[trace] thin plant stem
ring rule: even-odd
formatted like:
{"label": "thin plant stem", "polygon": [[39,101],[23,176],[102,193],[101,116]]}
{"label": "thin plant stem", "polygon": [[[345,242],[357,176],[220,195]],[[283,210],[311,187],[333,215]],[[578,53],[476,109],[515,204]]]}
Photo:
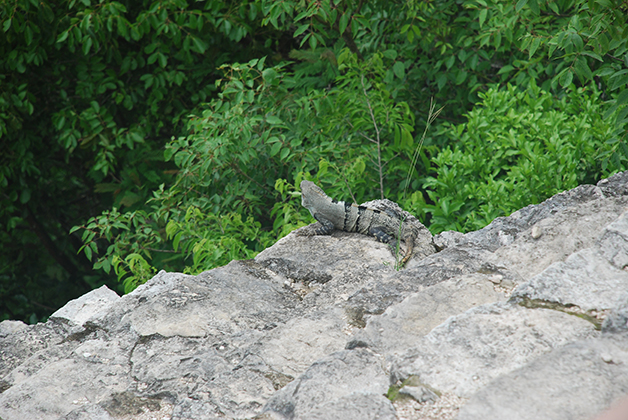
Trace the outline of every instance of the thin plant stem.
{"label": "thin plant stem", "polygon": [[427,119],[425,128],[418,145],[414,153],[411,164],[409,168],[403,193],[402,197],[405,199],[408,187],[414,171],[416,163],[420,154],[428,129],[444,108],[444,106],[435,111],[435,105],[432,97],[430,100],[430,106]]}
{"label": "thin plant stem", "polygon": [[376,121],[364,83],[364,77],[362,74],[360,79],[363,91],[369,111],[370,116],[374,126],[376,133],[376,138],[375,142],[377,146],[377,154],[380,186],[381,199],[384,199],[383,175],[383,171],[381,161],[381,150],[380,131]]}

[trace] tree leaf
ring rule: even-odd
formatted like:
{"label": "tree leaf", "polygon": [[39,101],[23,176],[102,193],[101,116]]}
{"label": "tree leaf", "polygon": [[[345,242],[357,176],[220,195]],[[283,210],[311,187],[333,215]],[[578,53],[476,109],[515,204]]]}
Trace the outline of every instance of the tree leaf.
{"label": "tree leaf", "polygon": [[262,71],[262,76],[265,82],[271,84],[275,80],[278,75],[278,73],[272,68],[267,68]]}
{"label": "tree leaf", "polygon": [[535,37],[532,41],[530,47],[529,54],[529,58],[532,58],[534,54],[537,50],[541,43],[541,38],[539,37]]}
{"label": "tree leaf", "polygon": [[404,64],[400,61],[397,61],[393,66],[393,70],[395,74],[399,79],[403,79],[405,75],[405,68]]}
{"label": "tree leaf", "polygon": [[584,57],[580,56],[574,61],[574,66],[576,73],[580,78],[584,82],[592,79],[593,75]]}
{"label": "tree leaf", "polygon": [[61,33],[58,37],[56,42],[59,43],[65,41],[68,37],[69,33],[69,29]]}
{"label": "tree leaf", "polygon": [[83,43],[82,50],[84,55],[88,55],[92,45],[92,41],[93,42],[91,37],[87,36]]}
{"label": "tree leaf", "polygon": [[312,34],[312,32],[310,32],[306,34],[301,41],[299,47],[302,47],[306,41],[311,38]]}
{"label": "tree leaf", "polygon": [[450,69],[453,65],[455,62],[455,55],[451,55],[446,61],[445,59],[445,64],[447,69]]}
{"label": "tree leaf", "polygon": [[616,99],[617,102],[615,103],[619,106],[623,105],[627,103],[628,103],[628,89],[626,89],[619,94]]}
{"label": "tree leaf", "polygon": [[582,54],[593,58],[601,62],[603,62],[604,61],[602,57],[599,55],[593,52],[589,51],[583,51]]}
{"label": "tree leaf", "polygon": [[388,49],[383,52],[383,55],[387,58],[388,58],[395,61],[398,55],[397,51],[393,49]]}
{"label": "tree leaf", "polygon": [[307,34],[309,35],[313,35],[309,37],[308,41],[311,49],[314,50],[316,49],[318,43],[317,38],[315,33]]}
{"label": "tree leaf", "polygon": [[282,143],[280,142],[276,142],[276,144],[275,142],[271,148],[270,153],[270,155],[271,157],[276,155],[278,153],[282,146]]}
{"label": "tree leaf", "polygon": [[90,262],[92,259],[92,249],[88,246],[84,246],[83,250],[85,254],[85,255],[88,259]]}
{"label": "tree leaf", "polygon": [[25,204],[29,202],[31,197],[31,193],[30,189],[26,188],[24,189],[23,189],[20,195],[20,202],[23,204]]}
{"label": "tree leaf", "polygon": [[617,88],[624,87],[628,84],[628,70],[620,70],[622,71],[615,72],[609,79],[610,89],[612,90],[616,90]]}
{"label": "tree leaf", "polygon": [[568,87],[571,83],[573,79],[573,73],[571,69],[566,69],[560,77],[559,80],[560,85],[564,88]]}
{"label": "tree leaf", "polygon": [[340,18],[339,25],[339,32],[342,36],[343,35],[348,25],[350,16],[349,12],[344,12]]}
{"label": "tree leaf", "polygon": [[167,66],[167,59],[166,57],[162,52],[158,53],[158,60],[161,67],[164,68]]}
{"label": "tree leaf", "polygon": [[31,27],[30,29],[30,25],[27,24],[25,27],[24,32],[24,36],[26,41],[26,45],[30,45],[32,43],[33,39],[33,33]]}
{"label": "tree leaf", "polygon": [[312,15],[312,12],[309,10],[305,10],[300,13],[294,18],[294,22],[297,22],[301,20],[306,17],[308,17]]}
{"label": "tree leaf", "polygon": [[267,115],[269,116],[266,116],[266,120],[269,124],[276,125],[282,124],[283,122],[281,119],[276,116],[271,115]]}
{"label": "tree leaf", "polygon": [[457,75],[456,78],[456,85],[459,85],[463,83],[466,79],[468,75],[468,73],[467,72],[463,70],[459,70]]}
{"label": "tree leaf", "polygon": [[310,26],[309,24],[303,24],[294,32],[293,37],[296,37],[300,35],[306,31]]}
{"label": "tree leaf", "polygon": [[487,8],[483,8],[485,9],[481,9],[479,13],[479,23],[481,29],[487,17],[488,10]]}
{"label": "tree leaf", "polygon": [[514,68],[512,65],[508,64],[507,64],[500,69],[497,74],[503,74],[511,72]]}
{"label": "tree leaf", "polygon": [[540,11],[539,6],[537,0],[529,0],[529,4],[530,8],[534,14],[538,16],[540,13]]}
{"label": "tree leaf", "polygon": [[192,36],[191,38],[197,51],[201,54],[203,54],[206,50],[207,46],[205,42],[199,38],[195,36]]}
{"label": "tree leaf", "polygon": [[570,40],[574,47],[576,51],[577,52],[581,52],[583,49],[583,41],[580,35],[576,33],[572,33],[569,37]]}

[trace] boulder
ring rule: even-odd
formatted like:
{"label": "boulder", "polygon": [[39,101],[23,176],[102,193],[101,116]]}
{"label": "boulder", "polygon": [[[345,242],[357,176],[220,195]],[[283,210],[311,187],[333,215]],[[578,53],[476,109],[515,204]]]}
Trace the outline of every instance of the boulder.
{"label": "boulder", "polygon": [[590,419],[618,403],[628,392],[628,176],[625,171],[595,185],[584,185],[496,220],[485,228],[472,233],[445,232],[432,238],[426,231],[414,256],[402,270],[396,270],[390,248],[371,237],[338,231],[329,236],[301,237],[290,234],[251,260],[237,261],[195,276],[163,272],[123,297],[104,287],[92,291],[56,311],[47,322],[34,325],[13,321],[0,322],[0,418],[4,420],[171,419],[455,419]]}

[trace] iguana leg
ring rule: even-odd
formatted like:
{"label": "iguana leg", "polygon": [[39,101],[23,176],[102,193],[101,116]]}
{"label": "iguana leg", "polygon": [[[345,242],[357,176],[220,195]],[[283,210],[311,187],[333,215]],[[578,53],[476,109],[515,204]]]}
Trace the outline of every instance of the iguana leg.
{"label": "iguana leg", "polygon": [[375,237],[378,241],[391,244],[395,241],[395,238],[384,230],[383,228],[379,227],[374,227],[376,228],[371,228],[369,231],[370,234]]}
{"label": "iguana leg", "polygon": [[335,229],[335,228],[332,222],[328,220],[322,218],[320,219],[317,218],[318,222],[320,223],[320,227],[315,225],[315,230],[314,230],[316,235],[328,235],[332,233]]}
{"label": "iguana leg", "polygon": [[[396,256],[397,250],[397,242],[396,238],[388,233],[382,228],[378,227],[379,228],[372,228],[369,233],[377,239],[382,242],[388,243],[392,253]],[[401,261],[401,265],[404,265],[411,257],[413,252],[414,242],[414,237],[410,235],[405,238],[404,237],[404,241],[406,248],[404,253],[400,245],[398,250],[403,252],[403,257]]]}
{"label": "iguana leg", "polygon": [[388,243],[390,249],[393,255],[396,256],[398,251],[403,251],[399,243],[399,248],[397,248],[397,240],[394,236],[389,234],[387,231],[380,227],[376,227],[370,229],[369,233],[376,238],[380,242]]}
{"label": "iguana leg", "polygon": [[296,233],[297,236],[304,236],[325,235],[329,235],[336,229],[331,221],[324,219],[317,219],[318,223],[299,229]]}

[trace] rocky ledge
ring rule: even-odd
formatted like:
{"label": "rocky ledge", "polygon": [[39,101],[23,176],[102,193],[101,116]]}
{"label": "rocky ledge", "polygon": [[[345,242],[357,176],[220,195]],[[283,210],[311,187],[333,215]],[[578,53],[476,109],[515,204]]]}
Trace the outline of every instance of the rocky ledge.
{"label": "rocky ledge", "polygon": [[30,326],[14,321],[0,322],[0,418],[4,420],[41,419],[312,419],[591,419],[610,408],[628,393],[628,175],[626,171],[594,185],[585,185],[557,195],[540,204],[526,207],[473,233],[446,232],[433,238],[436,252],[424,258],[415,257],[398,272],[387,246],[363,235],[338,232],[328,237],[285,237],[250,261],[238,261],[194,276],[162,272],[130,294],[121,297],[104,286],[66,304],[45,323]]}

